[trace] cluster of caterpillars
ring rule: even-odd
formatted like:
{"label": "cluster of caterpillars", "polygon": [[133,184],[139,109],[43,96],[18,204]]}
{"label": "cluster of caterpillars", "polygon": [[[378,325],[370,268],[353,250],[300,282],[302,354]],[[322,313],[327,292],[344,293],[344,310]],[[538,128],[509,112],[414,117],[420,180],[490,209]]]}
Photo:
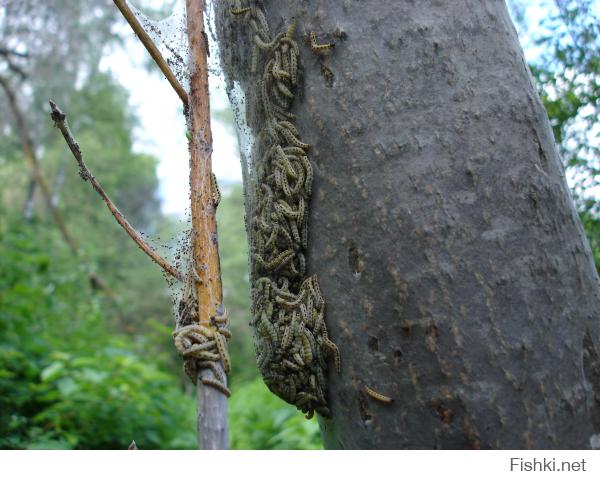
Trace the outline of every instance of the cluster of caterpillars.
{"label": "cluster of caterpillars", "polygon": [[325,303],[320,291],[316,275],[307,276],[305,255],[307,247],[309,206],[312,188],[313,172],[307,153],[309,145],[301,141],[299,133],[293,123],[295,116],[290,112],[298,82],[299,49],[294,37],[297,22],[293,19],[288,28],[272,37],[263,11],[256,6],[246,7],[236,4],[230,8],[231,14],[243,18],[250,27],[252,48],[251,71],[257,78],[256,89],[265,116],[254,152],[254,171],[252,176],[253,202],[250,209],[252,293],[252,322],[258,367],[268,388],[282,399],[294,405],[310,418],[315,411],[324,416],[330,416],[326,398],[326,382],[327,360],[332,357],[339,373],[340,357],[336,345],[329,339],[324,319]]}
{"label": "cluster of caterpillars", "polygon": [[[198,310],[198,303],[195,285],[200,279],[194,266],[193,257],[190,252],[189,266],[177,312],[176,329],[173,333],[174,344],[177,350],[184,360],[184,370],[193,383],[197,383],[198,373],[203,370],[210,369],[215,379],[204,376],[200,378],[203,384],[216,389],[229,397],[231,392],[227,387],[225,377],[218,363],[222,364],[224,373],[229,373],[231,364],[227,343],[231,336],[227,311],[222,305],[215,315],[209,319],[208,325],[199,323]],[[220,192],[216,183],[216,178],[212,174],[211,179],[212,199],[216,208],[220,199]]]}

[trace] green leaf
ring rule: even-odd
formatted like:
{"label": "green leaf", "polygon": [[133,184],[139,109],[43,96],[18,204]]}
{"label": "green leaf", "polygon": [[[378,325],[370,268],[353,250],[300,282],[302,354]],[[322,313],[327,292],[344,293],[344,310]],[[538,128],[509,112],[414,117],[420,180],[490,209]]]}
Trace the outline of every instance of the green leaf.
{"label": "green leaf", "polygon": [[60,377],[63,370],[65,366],[63,362],[58,361],[52,363],[41,372],[40,377],[42,381],[47,382],[51,382],[55,380]]}

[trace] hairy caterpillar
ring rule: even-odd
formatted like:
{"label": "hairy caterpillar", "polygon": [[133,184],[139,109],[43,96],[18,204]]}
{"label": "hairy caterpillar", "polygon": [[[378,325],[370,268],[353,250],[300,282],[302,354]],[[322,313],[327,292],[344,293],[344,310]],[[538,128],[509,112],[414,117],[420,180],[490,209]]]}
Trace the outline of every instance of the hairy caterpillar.
{"label": "hairy caterpillar", "polygon": [[216,177],[214,173],[211,173],[211,182],[212,198],[213,204],[215,208],[219,205],[221,198],[221,193],[219,188],[218,185]]}
{"label": "hairy caterpillar", "polygon": [[233,15],[241,15],[251,11],[252,9],[252,7],[239,8],[230,7],[230,13]]}
{"label": "hairy caterpillar", "polygon": [[229,354],[227,348],[226,341],[225,337],[218,332],[215,332],[215,340],[216,346],[218,350],[222,364],[226,373],[229,373],[231,365]]}
{"label": "hairy caterpillar", "polygon": [[293,257],[295,253],[291,250],[286,250],[273,259],[269,261],[264,260],[260,254],[256,254],[255,258],[261,265],[265,270],[275,270],[279,269],[288,263]]}
{"label": "hairy caterpillar", "polygon": [[305,150],[309,148],[309,144],[302,142],[293,135],[288,129],[284,127],[279,122],[275,124],[276,131],[279,131],[286,141],[294,146],[298,147]]}
{"label": "hairy caterpillar", "polygon": [[316,52],[321,52],[330,50],[335,45],[333,44],[318,44],[317,39],[316,33],[314,32],[310,32],[311,49]]}

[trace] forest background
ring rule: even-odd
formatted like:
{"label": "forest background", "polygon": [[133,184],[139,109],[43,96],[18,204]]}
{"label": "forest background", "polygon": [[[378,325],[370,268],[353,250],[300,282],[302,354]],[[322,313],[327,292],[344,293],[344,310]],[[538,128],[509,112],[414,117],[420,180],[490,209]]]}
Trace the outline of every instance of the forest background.
{"label": "forest background", "polygon": [[[110,0],[49,0],[44,2],[3,0],[0,4],[0,114],[0,448],[123,449],[133,440],[143,449],[196,449],[194,389],[183,373],[170,338],[173,324],[173,293],[157,267],[126,236],[88,185],[80,180],[72,157],[49,119],[47,101],[51,97],[65,110],[91,169],[132,224],[168,258],[175,259],[188,222],[184,204],[187,200],[187,157],[184,121],[173,93],[141,51],[132,48],[133,37]],[[510,0],[509,5],[565,165],[567,178],[592,248],[597,268],[600,264],[600,220],[598,178],[600,163],[600,2],[593,0]],[[298,449],[321,448],[318,426],[270,393],[260,380],[254,358],[249,321],[248,264],[241,179],[233,117],[222,88],[211,89],[215,143],[213,160],[223,195],[217,214],[225,300],[233,324],[230,423],[232,448],[259,449]],[[54,222],[27,162],[21,133],[6,93],[14,95],[35,155],[51,191],[51,204],[61,215],[79,253],[75,255]],[[135,2],[151,19],[169,16],[178,1]],[[141,99],[140,77],[150,84],[165,83],[155,95]],[[95,274],[110,291],[100,289],[89,277]],[[219,85],[218,71],[210,79]]]}

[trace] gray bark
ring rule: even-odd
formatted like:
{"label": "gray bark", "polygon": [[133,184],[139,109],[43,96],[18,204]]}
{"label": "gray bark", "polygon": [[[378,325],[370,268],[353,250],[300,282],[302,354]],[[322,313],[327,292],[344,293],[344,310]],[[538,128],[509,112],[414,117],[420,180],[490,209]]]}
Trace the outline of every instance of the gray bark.
{"label": "gray bark", "polygon": [[[210,388],[203,384],[201,379],[204,377],[213,380],[217,380],[210,368],[199,371],[196,384],[197,398],[197,418],[198,444],[200,450],[225,450],[229,449],[229,433],[227,411],[227,397],[214,388]],[[222,376],[226,378],[225,373],[219,364],[217,367],[221,372]]]}
{"label": "gray bark", "polygon": [[[303,140],[311,144],[310,157],[315,173],[310,219],[309,273],[317,273],[327,306],[326,319],[331,337],[341,350],[342,375],[329,370],[329,400],[333,418],[319,420],[326,448],[591,448],[600,432],[600,287],[591,254],[568,190],[547,118],[535,89],[503,0],[307,1],[276,0],[262,2],[273,31],[277,32],[293,17],[298,18],[302,82],[294,110]],[[224,68],[230,81],[238,80],[250,106],[257,98],[249,69],[248,30],[230,17],[224,1],[215,14]],[[333,54],[319,59],[311,50],[307,34],[314,30],[321,41],[336,40]],[[365,385],[394,399],[388,405],[363,393]],[[250,119],[250,125],[259,128],[260,118]],[[323,63],[334,75],[323,75]]]}
{"label": "gray bark", "polygon": [[36,183],[35,178],[32,177],[29,182],[26,199],[24,203],[23,211],[23,215],[26,222],[30,221],[33,213],[33,209],[36,189]]}

